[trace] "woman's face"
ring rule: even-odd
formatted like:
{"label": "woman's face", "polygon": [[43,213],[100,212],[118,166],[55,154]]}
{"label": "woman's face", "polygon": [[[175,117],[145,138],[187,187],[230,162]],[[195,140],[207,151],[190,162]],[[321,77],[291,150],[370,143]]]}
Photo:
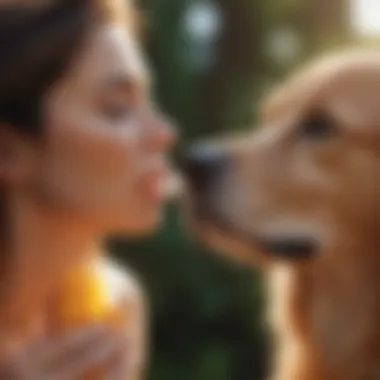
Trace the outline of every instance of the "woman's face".
{"label": "woman's face", "polygon": [[49,210],[72,215],[78,220],[102,232],[144,233],[156,226],[160,220],[161,207],[165,194],[163,186],[168,175],[164,156],[173,141],[173,133],[162,117],[151,103],[149,89],[149,78],[134,40],[128,32],[116,26],[101,27],[93,33],[67,73],[51,91],[46,100],[46,123],[43,153],[39,160],[37,173],[34,177],[34,192]]}

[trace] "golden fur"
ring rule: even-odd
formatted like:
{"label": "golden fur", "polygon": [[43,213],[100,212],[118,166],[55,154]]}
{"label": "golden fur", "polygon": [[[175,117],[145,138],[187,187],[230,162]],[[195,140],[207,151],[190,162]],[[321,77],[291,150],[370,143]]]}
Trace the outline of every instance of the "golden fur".
{"label": "golden fur", "polygon": [[[270,301],[269,317],[273,327],[276,351],[272,376],[272,380],[380,380],[380,100],[380,53],[375,51],[359,51],[327,57],[298,72],[266,98],[262,110],[261,128],[251,136],[224,148],[231,162],[223,175],[213,196],[214,207],[235,229],[221,231],[213,220],[195,219],[193,226],[200,236],[215,247],[256,267],[260,263],[266,274]],[[312,257],[302,260],[279,258],[256,247],[237,233],[240,229],[264,236],[300,233],[318,239],[319,249]],[[314,111],[330,116],[337,126],[336,135],[315,141],[306,137],[302,131],[306,120]]]}

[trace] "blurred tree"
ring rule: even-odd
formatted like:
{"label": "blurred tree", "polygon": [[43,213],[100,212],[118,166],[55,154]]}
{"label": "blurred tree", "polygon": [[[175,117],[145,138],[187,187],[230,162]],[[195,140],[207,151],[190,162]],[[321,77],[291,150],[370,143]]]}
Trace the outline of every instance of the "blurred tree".
{"label": "blurred tree", "polygon": [[248,0],[218,0],[217,3],[223,15],[224,23],[223,31],[217,44],[217,48],[219,53],[218,60],[212,71],[208,72],[204,77],[201,96],[203,107],[202,133],[220,133],[234,126],[251,125],[255,119],[253,103],[254,95],[260,87],[260,81],[264,73],[263,50],[263,41],[264,27],[262,17],[262,8],[260,2],[255,2]]}
{"label": "blurred tree", "polygon": [[306,45],[310,47],[312,51],[321,44],[322,48],[331,44],[335,45],[351,38],[351,33],[348,4],[347,0],[313,0],[304,2],[300,10],[300,16],[298,21],[300,32],[307,38]]}

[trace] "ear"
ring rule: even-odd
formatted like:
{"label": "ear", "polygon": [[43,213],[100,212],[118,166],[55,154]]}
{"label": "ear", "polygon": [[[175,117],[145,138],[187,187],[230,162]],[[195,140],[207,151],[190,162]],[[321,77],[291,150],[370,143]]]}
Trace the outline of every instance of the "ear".
{"label": "ear", "polygon": [[11,185],[23,184],[30,175],[34,160],[32,145],[26,138],[15,132],[8,126],[0,124],[0,182]]}

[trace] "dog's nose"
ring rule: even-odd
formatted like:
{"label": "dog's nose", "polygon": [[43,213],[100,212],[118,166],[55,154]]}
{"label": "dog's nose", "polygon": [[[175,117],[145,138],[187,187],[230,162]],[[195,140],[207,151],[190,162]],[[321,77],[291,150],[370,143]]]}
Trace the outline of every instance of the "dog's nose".
{"label": "dog's nose", "polygon": [[220,149],[216,147],[204,145],[195,145],[186,151],[181,160],[181,167],[186,180],[193,189],[197,191],[205,191],[210,187],[226,168],[229,163],[228,155]]}

